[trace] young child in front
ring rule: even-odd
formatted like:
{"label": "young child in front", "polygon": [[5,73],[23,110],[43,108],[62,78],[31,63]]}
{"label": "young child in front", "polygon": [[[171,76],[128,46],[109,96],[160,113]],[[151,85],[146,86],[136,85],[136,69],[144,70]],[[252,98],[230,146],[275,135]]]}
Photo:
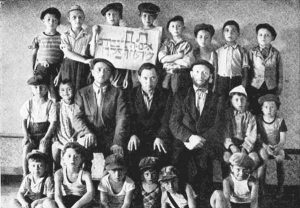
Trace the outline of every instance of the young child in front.
{"label": "young child in front", "polygon": [[226,105],[226,102],[228,98],[228,94],[230,90],[239,85],[243,85],[246,88],[248,76],[249,64],[248,55],[245,49],[236,42],[240,34],[240,28],[238,23],[234,20],[230,20],[225,22],[223,26],[223,36],[226,42],[224,46],[220,47],[217,51],[218,56],[217,81],[217,87],[216,91],[219,97],[219,102],[218,107],[221,112]]}
{"label": "young child in front", "polygon": [[63,53],[60,48],[61,40],[61,34],[57,30],[58,25],[59,27],[60,22],[61,14],[57,8],[51,7],[42,12],[40,18],[45,26],[45,30],[34,38],[31,48],[33,49],[33,55],[32,60],[33,70],[35,75],[40,74],[48,80],[49,84],[50,96],[55,102],[58,98],[57,92],[54,85],[54,80],[58,73],[63,57]]}
{"label": "young child in front", "polygon": [[172,92],[175,93],[177,92],[179,88],[187,88],[191,81],[189,74],[189,69],[194,61],[192,46],[189,42],[183,39],[184,21],[183,16],[175,16],[169,20],[166,27],[168,31],[172,37],[165,40],[159,50],[158,54],[158,58],[159,62],[163,64],[163,67],[166,72],[166,74],[163,80],[162,87],[168,89],[172,89]]}
{"label": "young child in front", "polygon": [[101,178],[98,188],[100,192],[100,201],[101,207],[106,208],[129,208],[132,202],[133,192],[135,188],[135,185],[132,179],[129,178],[126,174],[127,170],[125,162],[123,155],[117,154],[113,154],[108,156],[105,160],[105,169],[109,173]]}
{"label": "young child in front", "polygon": [[44,153],[37,150],[33,150],[32,152],[28,153],[27,157],[29,169],[29,174],[24,177],[21,185],[17,194],[17,199],[13,199],[13,207],[16,208],[56,208],[55,201],[53,200],[54,192],[54,187],[53,178],[48,175],[47,168],[48,156]]}
{"label": "young child in front", "polygon": [[55,140],[52,145],[52,155],[54,162],[54,170],[58,170],[60,168],[61,152],[66,144],[75,140],[74,138],[76,137],[76,132],[72,124],[73,119],[74,115],[75,106],[74,99],[74,88],[70,80],[62,80],[59,85],[59,94],[62,99],[61,100],[58,104],[57,106],[58,118],[58,124],[56,132]]}
{"label": "young child in front", "polygon": [[258,176],[260,180],[260,185],[263,194],[263,190],[265,182],[266,166],[266,162],[270,159],[275,159],[277,167],[277,178],[278,182],[277,195],[276,197],[279,198],[283,196],[284,170],[283,161],[284,163],[285,153],[283,148],[286,141],[286,137],[287,127],[284,119],[277,115],[277,111],[280,105],[280,99],[275,95],[271,94],[267,94],[259,98],[258,102],[261,106],[263,114],[257,117],[257,125],[258,137],[261,143],[262,143],[262,147],[259,152],[261,157],[264,161],[264,165],[258,169]]}
{"label": "young child in front", "polygon": [[74,5],[69,9],[68,14],[68,19],[71,25],[71,26],[66,32],[62,34],[61,39],[61,48],[64,53],[64,59],[60,71],[60,73],[56,79],[63,80],[67,79],[71,81],[76,91],[83,87],[88,85],[88,77],[90,72],[89,69],[90,69],[89,65],[92,60],[88,55],[89,53],[88,47],[90,40],[90,36],[86,30],[82,26],[84,22],[85,16],[83,9],[78,5]]}
{"label": "young child in front", "polygon": [[91,176],[89,172],[83,170],[83,164],[85,160],[85,150],[83,146],[76,142],[68,142],[64,147],[62,154],[62,168],[55,172],[55,177],[54,175],[55,183],[55,200],[57,204],[58,208],[75,208],[73,207],[84,208],[89,207],[93,199],[94,195],[94,187],[92,181]]}
{"label": "young child in front", "polygon": [[158,158],[156,157],[145,157],[140,160],[139,166],[141,177],[141,183],[138,183],[138,184],[134,192],[133,207],[138,208],[160,208],[161,204],[161,191],[160,186],[158,182]]}
{"label": "young child in front", "polygon": [[28,162],[26,158],[27,154],[34,149],[38,149],[43,152],[50,156],[51,147],[52,139],[57,119],[56,111],[56,107],[52,100],[48,99],[48,85],[47,81],[43,77],[39,75],[35,75],[26,82],[30,85],[33,96],[28,100],[24,103],[20,110],[20,112],[22,119],[22,123],[24,138],[22,141],[23,153],[22,157],[23,165],[23,174],[25,177],[28,173]]}
{"label": "young child in front", "polygon": [[198,45],[198,46],[195,50],[194,48],[193,54],[195,58],[195,61],[205,60],[212,64],[214,66],[215,70],[212,78],[212,83],[209,84],[214,85],[212,86],[213,92],[215,92],[216,87],[217,69],[218,65],[217,58],[217,54],[212,45],[211,41],[215,31],[213,26],[209,24],[205,24],[203,23],[201,24],[197,24],[194,29],[194,33],[196,41]]}
{"label": "young child in front", "polygon": [[250,85],[248,90],[250,101],[250,107],[252,112],[256,115],[261,114],[261,109],[258,103],[258,98],[264,95],[269,94],[275,94],[279,95],[281,93],[283,85],[283,71],[281,58],[280,53],[271,43],[275,40],[277,34],[275,30],[271,25],[265,23],[257,25],[256,29],[257,39],[258,45],[252,48],[249,53],[249,57],[252,75],[250,81]]}
{"label": "young child in front", "polygon": [[[257,167],[260,161],[258,155],[255,151],[257,148],[256,142],[257,140],[257,126],[255,117],[246,109],[247,101],[247,94],[245,89],[241,84],[231,90],[229,94],[231,102],[231,107],[225,111],[225,120],[224,143],[225,149],[223,158],[227,164],[231,155],[237,152],[241,152],[250,156],[254,161]],[[226,171],[222,176],[226,177]]]}
{"label": "young child in front", "polygon": [[[122,23],[124,24],[122,26],[126,26],[126,23],[122,22],[122,21],[123,15],[123,5],[120,3],[111,3],[107,5],[101,10],[101,14],[105,17],[105,24],[111,26],[121,26],[121,23]],[[117,69],[113,78],[114,79],[110,82],[116,87],[123,88],[125,89],[131,87],[131,79],[129,70],[125,69]],[[99,50],[97,44],[99,36],[101,32],[101,27],[98,25],[94,25],[92,29],[92,38],[90,44],[90,54],[95,58],[101,58],[99,54],[98,53]]]}
{"label": "young child in front", "polygon": [[159,176],[159,180],[162,190],[161,204],[161,208],[165,208],[169,207],[174,208],[196,208],[196,200],[195,202],[196,195],[191,185],[188,184],[179,179],[177,172],[177,171],[174,166],[166,166],[161,169]]}
{"label": "young child in front", "polygon": [[223,180],[223,191],[217,190],[212,194],[210,201],[212,208],[258,208],[258,181],[251,175],[251,171],[252,171],[255,165],[254,161],[247,155],[239,152],[240,153],[235,153],[229,158],[231,172],[229,176]]}

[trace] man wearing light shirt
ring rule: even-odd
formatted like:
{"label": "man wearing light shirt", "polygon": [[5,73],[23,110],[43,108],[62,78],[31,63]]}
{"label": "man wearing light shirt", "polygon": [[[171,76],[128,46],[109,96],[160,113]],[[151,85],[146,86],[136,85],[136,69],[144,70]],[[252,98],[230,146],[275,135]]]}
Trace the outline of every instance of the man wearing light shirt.
{"label": "man wearing light shirt", "polygon": [[218,118],[217,111],[217,104],[218,100],[217,96],[212,93],[212,89],[209,88],[209,82],[211,81],[214,68],[209,62],[202,60],[193,64],[190,74],[194,85],[186,91],[178,92],[175,96],[169,123],[170,128],[172,133],[175,138],[174,144],[173,163],[179,169],[181,176],[188,180],[189,183],[192,184],[194,189],[199,196],[200,200],[212,193],[204,193],[204,190],[209,190],[212,184],[212,158],[220,158],[222,154],[222,143],[221,138],[222,128],[221,119]]}

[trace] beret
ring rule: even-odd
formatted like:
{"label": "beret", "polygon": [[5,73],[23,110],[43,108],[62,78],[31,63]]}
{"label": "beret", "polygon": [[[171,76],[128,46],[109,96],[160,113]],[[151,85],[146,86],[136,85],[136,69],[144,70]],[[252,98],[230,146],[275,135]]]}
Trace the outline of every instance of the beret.
{"label": "beret", "polygon": [[105,160],[105,166],[106,170],[121,169],[125,168],[126,166],[125,161],[123,155],[119,154],[112,154],[108,156]]}
{"label": "beret", "polygon": [[211,37],[214,35],[215,31],[214,27],[212,25],[208,24],[207,24],[201,23],[203,24],[197,24],[194,29],[194,32],[195,38],[200,30],[204,30],[210,33]]}
{"label": "beret", "polygon": [[160,8],[156,5],[152,3],[141,3],[140,5],[139,3],[138,10],[141,12],[146,12],[152,14],[156,14],[160,12]]}
{"label": "beret", "polygon": [[29,79],[28,78],[27,84],[30,85],[48,85],[48,83],[45,78],[40,75],[34,75],[34,76]]}
{"label": "beret", "polygon": [[273,101],[278,105],[282,104],[281,103],[279,97],[273,94],[266,94],[266,95],[259,97],[258,102],[261,106],[264,102],[269,101]]}
{"label": "beret", "polygon": [[158,180],[159,182],[164,181],[170,180],[171,179],[176,178],[178,177],[176,168],[173,166],[165,166],[167,167],[163,167],[160,172],[159,174],[159,178]]}
{"label": "beret", "polygon": [[120,15],[121,19],[122,18],[123,6],[121,3],[111,3],[107,5],[101,10],[101,14],[104,16],[107,14],[105,13],[112,9],[118,11]]}
{"label": "beret", "polygon": [[242,85],[240,85],[234,88],[229,92],[229,96],[230,96],[234,93],[239,93],[245,95],[247,98],[247,93],[245,89]]}
{"label": "beret", "polygon": [[276,31],[275,30],[272,26],[267,23],[265,23],[257,25],[256,29],[256,33],[258,33],[259,29],[263,29],[262,28],[269,30],[273,37],[273,39],[274,41],[277,35]]}
{"label": "beret", "polygon": [[158,159],[157,157],[146,157],[142,158],[139,164],[140,171],[141,170],[143,170],[149,168],[155,169],[157,167],[157,163]]}

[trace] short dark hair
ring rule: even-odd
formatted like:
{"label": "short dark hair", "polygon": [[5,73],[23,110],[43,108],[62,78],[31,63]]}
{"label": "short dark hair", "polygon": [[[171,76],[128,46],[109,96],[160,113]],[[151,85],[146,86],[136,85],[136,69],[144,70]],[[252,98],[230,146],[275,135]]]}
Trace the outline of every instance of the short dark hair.
{"label": "short dark hair", "polygon": [[60,23],[61,14],[60,12],[57,8],[53,7],[49,7],[51,8],[48,8],[41,13],[40,19],[43,20],[46,15],[46,14],[50,14],[55,16],[55,17],[58,21],[58,26]]}
{"label": "short dark hair", "polygon": [[95,60],[94,58],[90,66],[91,71],[94,67],[96,63],[101,62],[106,64],[111,70],[111,73],[113,77],[115,74],[116,69],[114,65],[109,61],[106,59],[99,58],[95,58]]}
{"label": "short dark hair", "polygon": [[47,160],[46,162],[45,158],[38,155],[35,155],[31,156],[29,159],[28,157],[28,161],[41,162],[45,163],[46,165]]}
{"label": "short dark hair", "polygon": [[62,156],[64,156],[64,153],[65,155],[67,149],[71,148],[72,150],[73,148],[76,153],[81,155],[82,162],[86,161],[85,160],[86,155],[86,151],[84,147],[77,142],[68,142],[64,147],[62,152]]}
{"label": "short dark hair", "polygon": [[72,81],[68,79],[65,79],[61,81],[59,85],[65,84],[63,85],[69,84],[67,85],[71,86],[72,89],[74,89],[74,87]]}
{"label": "short dark hair", "polygon": [[176,22],[177,21],[182,22],[183,26],[184,24],[184,20],[182,16],[178,15],[176,16],[175,16],[168,21],[166,27],[167,31],[169,28],[169,26],[171,22]]}
{"label": "short dark hair", "polygon": [[154,64],[150,63],[146,63],[142,64],[138,70],[138,75],[141,76],[142,71],[145,70],[149,70],[153,68],[154,68],[157,75],[158,77],[158,72],[157,68]]}
{"label": "short dark hair", "polygon": [[228,20],[230,21],[225,22],[223,26],[222,31],[224,31],[225,27],[229,25],[231,25],[235,26],[238,32],[239,33],[240,33],[240,29],[239,25],[236,21],[232,20]]}

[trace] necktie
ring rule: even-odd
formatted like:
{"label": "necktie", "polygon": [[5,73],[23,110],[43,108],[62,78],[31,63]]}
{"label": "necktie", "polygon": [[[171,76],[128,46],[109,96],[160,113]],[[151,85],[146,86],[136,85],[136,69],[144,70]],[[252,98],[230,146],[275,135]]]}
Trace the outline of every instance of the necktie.
{"label": "necktie", "polygon": [[198,110],[200,115],[202,114],[203,109],[205,102],[207,91],[207,89],[203,89],[199,88],[201,89],[197,89],[196,94],[196,106]]}
{"label": "necktie", "polygon": [[268,48],[264,48],[260,50],[262,51],[261,52],[264,59],[267,58],[267,57],[269,53],[269,52]]}
{"label": "necktie", "polygon": [[101,104],[102,94],[103,89],[100,87],[99,87],[96,94],[97,104],[97,105],[99,108]]}

